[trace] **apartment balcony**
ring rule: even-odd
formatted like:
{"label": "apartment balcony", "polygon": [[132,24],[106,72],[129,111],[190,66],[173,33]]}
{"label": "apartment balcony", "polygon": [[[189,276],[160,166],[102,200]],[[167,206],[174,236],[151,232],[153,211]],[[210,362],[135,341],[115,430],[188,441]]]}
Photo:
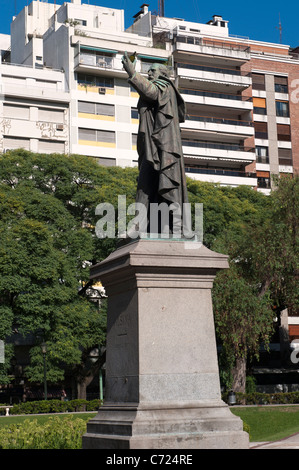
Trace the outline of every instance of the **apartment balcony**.
{"label": "apartment balcony", "polygon": [[246,121],[231,119],[207,116],[202,116],[186,114],[185,118],[185,122],[181,124],[181,129],[191,130],[195,130],[202,134],[224,134],[227,136],[237,137],[243,139],[254,136],[254,129],[252,121]]}
{"label": "apartment balcony", "polygon": [[74,61],[74,65],[75,71],[80,72],[90,73],[99,72],[103,75],[112,76],[124,76],[125,74],[121,60],[121,58],[116,57],[116,51],[109,51],[112,55],[107,55],[102,53],[103,50],[94,48],[93,49],[89,48],[89,51],[80,49],[80,51],[75,57]]}
{"label": "apartment balcony", "polygon": [[195,104],[202,105],[206,105],[211,107],[222,108],[227,108],[244,112],[253,110],[252,98],[247,96],[238,95],[223,93],[208,92],[194,89],[186,88],[180,88],[180,92],[185,102]]}
{"label": "apartment balcony", "polygon": [[250,47],[235,43],[207,39],[198,37],[199,36],[184,35],[180,32],[177,36],[174,37],[174,51],[178,54],[181,52],[195,53],[204,56],[209,56],[216,60],[218,58],[225,59],[228,64],[230,62],[235,65],[237,61],[241,64],[244,63],[250,59]]}
{"label": "apartment balcony", "polygon": [[196,159],[211,161],[216,160],[226,162],[233,162],[247,164],[254,162],[256,159],[255,148],[242,146],[237,144],[225,144],[209,143],[192,140],[184,140],[183,138],[182,143],[184,157],[196,161]]}
{"label": "apartment balcony", "polygon": [[196,180],[201,181],[220,184],[226,186],[239,186],[243,185],[253,187],[257,187],[257,178],[255,173],[250,173],[234,170],[229,170],[208,168],[204,168],[188,167],[186,164],[185,168],[186,176]]}
{"label": "apartment balcony", "polygon": [[197,81],[202,83],[205,89],[209,88],[209,90],[220,92],[224,91],[231,93],[241,91],[249,87],[252,83],[251,74],[249,72],[233,69],[218,67],[212,67],[204,65],[199,65],[191,63],[181,62],[176,62],[176,72],[180,80],[181,87],[185,87],[193,81]]}
{"label": "apartment balcony", "polygon": [[54,101],[69,102],[70,98],[69,91],[65,86],[65,76],[64,72],[46,67],[36,69],[32,67],[18,64],[14,64],[2,62],[0,67],[1,79],[0,90],[3,95],[16,98],[21,97],[28,99],[34,99]]}

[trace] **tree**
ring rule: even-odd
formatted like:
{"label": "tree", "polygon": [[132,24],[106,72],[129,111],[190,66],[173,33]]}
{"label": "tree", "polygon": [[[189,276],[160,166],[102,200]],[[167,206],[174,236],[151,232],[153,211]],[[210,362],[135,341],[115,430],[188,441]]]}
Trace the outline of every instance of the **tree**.
{"label": "tree", "polygon": [[[0,339],[11,337],[14,330],[24,334],[33,333],[36,341],[31,350],[31,362],[26,372],[32,382],[42,382],[42,357],[39,344],[45,338],[48,345],[47,361],[48,379],[53,382],[62,381],[66,370],[75,377],[80,396],[84,396],[84,392],[100,366],[100,359],[94,361],[90,356],[92,351],[105,343],[105,306],[99,311],[97,302],[90,301],[86,295],[90,287],[89,272],[91,265],[107,257],[116,245],[116,239],[98,239],[95,233],[96,218],[95,209],[102,202],[113,203],[117,219],[118,195],[126,195],[127,206],[135,200],[137,169],[99,166],[93,159],[84,156],[43,155],[20,150],[0,155]],[[219,273],[214,284],[213,297],[217,337],[234,378],[234,387],[244,386],[244,366],[246,359],[257,355],[260,341],[267,343],[271,335],[274,315],[272,305],[296,308],[298,301],[297,279],[298,275],[298,177],[279,179],[276,190],[269,197],[245,187],[231,188],[186,179],[190,203],[203,203],[204,215],[204,244],[209,248],[229,255],[230,269]],[[1,384],[8,380],[6,366],[0,365]],[[6,356],[9,360],[13,353],[11,346],[6,345]]]}
{"label": "tree", "polygon": [[230,364],[232,374],[231,379],[232,385],[236,391],[245,391],[245,372],[246,360],[254,355],[258,358],[258,347],[261,341],[267,345],[270,339],[275,317],[285,308],[298,309],[298,231],[297,227],[298,215],[298,176],[293,177],[283,177],[278,180],[276,188],[267,199],[264,206],[246,223],[235,223],[225,229],[214,242],[213,248],[230,256],[230,268],[229,272],[217,275],[213,292],[216,327],[218,337],[223,347],[223,353],[226,357],[226,361]]}
{"label": "tree", "polygon": [[[95,207],[99,203],[112,198],[111,190],[116,186],[121,169],[113,172],[107,168],[98,166],[94,160],[80,156],[44,155],[18,150],[0,156],[0,309],[1,339],[11,338],[12,331],[17,331],[25,337],[29,332],[34,335],[36,343],[30,348],[31,362],[26,371],[27,376],[31,382],[42,382],[43,373],[41,353],[39,343],[45,339],[48,347],[47,360],[47,378],[49,382],[56,383],[63,380],[65,368],[77,375],[78,389],[82,390],[86,374],[90,376],[90,368],[86,367],[90,351],[105,343],[105,309],[99,311],[97,302],[92,302],[84,295],[79,295],[88,281],[90,265],[108,255],[115,245],[115,240],[102,241],[95,236],[94,227],[96,222]],[[128,194],[133,191],[135,175],[132,170],[130,177],[122,180],[122,191]],[[1,383],[8,381],[4,365],[1,369]],[[11,350],[7,344],[6,349],[7,360]],[[92,369],[96,373],[97,366]]]}

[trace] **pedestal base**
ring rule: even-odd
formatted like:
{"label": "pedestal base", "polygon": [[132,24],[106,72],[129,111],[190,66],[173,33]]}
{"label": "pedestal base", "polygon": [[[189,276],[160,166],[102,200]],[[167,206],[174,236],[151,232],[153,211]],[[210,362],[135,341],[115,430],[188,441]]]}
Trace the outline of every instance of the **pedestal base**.
{"label": "pedestal base", "polygon": [[221,399],[211,292],[213,281],[218,270],[228,268],[227,257],[209,250],[199,243],[162,240],[139,240],[119,248],[106,259],[92,269],[92,278],[102,281],[108,296],[106,370],[105,391],[106,401],[96,417],[88,423],[87,432],[83,438],[83,448],[116,449],[148,449],[249,448],[248,434],[243,431],[242,421],[231,413],[229,408]]}
{"label": "pedestal base", "polygon": [[153,405],[145,406],[117,404],[107,404],[102,407],[96,417],[89,421],[86,433],[83,438],[83,449],[248,449],[249,445],[248,433],[242,431],[243,427],[242,421],[232,413],[226,404],[221,403],[189,403],[184,405],[180,403]]}

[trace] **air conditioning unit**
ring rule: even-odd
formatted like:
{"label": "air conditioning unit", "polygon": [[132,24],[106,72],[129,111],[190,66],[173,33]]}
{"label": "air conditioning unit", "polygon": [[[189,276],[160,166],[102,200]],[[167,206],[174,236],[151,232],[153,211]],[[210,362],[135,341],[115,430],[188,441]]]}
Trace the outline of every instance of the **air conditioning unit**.
{"label": "air conditioning unit", "polygon": [[99,94],[105,94],[106,92],[106,88],[102,87],[99,87]]}
{"label": "air conditioning unit", "polygon": [[63,124],[56,124],[56,129],[60,131],[63,131],[64,127]]}

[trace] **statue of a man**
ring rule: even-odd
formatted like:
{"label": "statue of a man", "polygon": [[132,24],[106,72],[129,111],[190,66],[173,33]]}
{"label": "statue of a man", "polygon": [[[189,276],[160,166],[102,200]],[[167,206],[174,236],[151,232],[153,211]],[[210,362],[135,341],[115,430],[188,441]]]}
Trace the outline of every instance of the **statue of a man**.
{"label": "statue of a man", "polygon": [[124,68],[129,76],[129,82],[139,94],[138,108],[139,116],[139,127],[137,141],[138,162],[139,172],[136,201],[143,204],[147,208],[148,222],[150,218],[150,204],[165,202],[169,205],[176,202],[183,211],[183,203],[188,203],[183,155],[182,151],[181,134],[179,123],[184,122],[185,112],[185,104],[181,96],[169,77],[168,68],[164,65],[155,63],[148,69],[148,79],[136,72],[134,63],[130,60],[126,52],[122,60]]}

